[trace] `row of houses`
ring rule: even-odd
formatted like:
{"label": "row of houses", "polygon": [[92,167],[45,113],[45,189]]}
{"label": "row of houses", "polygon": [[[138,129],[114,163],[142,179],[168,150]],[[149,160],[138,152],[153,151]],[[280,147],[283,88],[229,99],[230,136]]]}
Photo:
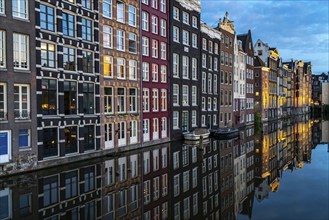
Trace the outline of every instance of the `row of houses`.
{"label": "row of houses", "polygon": [[199,127],[211,128],[244,126],[254,124],[255,112],[259,112],[263,120],[276,119],[297,111],[303,113],[308,111],[308,87],[311,64],[300,61],[282,63],[279,52],[258,40],[254,47],[251,32],[237,36],[233,22],[226,13],[224,18],[219,20],[217,27],[209,27],[200,20],[201,5],[199,0],[156,0],[128,1],[104,0],[100,1],[84,0],[38,0],[34,1],[22,0],[0,1],[0,164],[1,174],[44,167],[102,155],[115,151],[136,148],[181,139],[183,133]]}
{"label": "row of houses", "polygon": [[312,135],[318,136],[321,132],[318,124],[309,121],[292,123],[286,120],[264,124],[264,133],[255,134],[253,125],[240,132],[240,138],[232,140],[211,140],[203,143],[201,148],[197,145],[174,142],[122,153],[107,157],[99,158],[40,171],[0,179],[0,198],[2,202],[1,211],[3,219],[135,219],[239,219],[243,214],[251,218],[257,210],[253,210],[254,200],[260,202],[270,198],[270,193],[280,191],[280,181],[284,178],[285,172],[291,172],[303,168],[304,164],[310,163],[312,158],[312,141]]}

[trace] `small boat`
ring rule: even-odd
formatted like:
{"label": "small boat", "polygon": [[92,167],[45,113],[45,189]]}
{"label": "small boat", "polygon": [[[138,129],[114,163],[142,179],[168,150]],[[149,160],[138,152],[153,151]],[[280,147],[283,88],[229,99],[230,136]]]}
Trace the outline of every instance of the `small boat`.
{"label": "small boat", "polygon": [[212,130],[211,133],[214,137],[221,139],[224,139],[238,137],[239,135],[239,129],[235,128],[218,128],[220,129]]}
{"label": "small boat", "polygon": [[187,140],[193,140],[191,141],[196,140],[205,139],[209,138],[210,132],[206,129],[195,129],[195,130],[188,133],[185,133],[184,135],[184,139]]}

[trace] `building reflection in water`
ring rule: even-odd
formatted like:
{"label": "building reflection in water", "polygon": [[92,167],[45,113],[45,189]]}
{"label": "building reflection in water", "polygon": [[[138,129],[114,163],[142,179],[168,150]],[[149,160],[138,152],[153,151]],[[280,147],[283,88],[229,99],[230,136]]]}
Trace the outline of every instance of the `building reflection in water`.
{"label": "building reflection in water", "polygon": [[51,220],[62,219],[210,219],[237,219],[239,215],[245,215],[251,218],[254,198],[259,202],[269,198],[269,192],[278,192],[280,187],[280,181],[285,171],[292,172],[303,167],[305,163],[311,163],[311,150],[321,141],[329,137],[320,132],[327,128],[328,124],[317,121],[304,122],[300,121],[293,122],[289,120],[263,124],[261,129],[247,127],[240,132],[240,137],[228,140],[221,140],[209,139],[201,144],[197,142],[178,142],[163,144],[140,150],[128,152],[122,152],[102,158],[21,175],[0,179],[0,219],[47,219]]}

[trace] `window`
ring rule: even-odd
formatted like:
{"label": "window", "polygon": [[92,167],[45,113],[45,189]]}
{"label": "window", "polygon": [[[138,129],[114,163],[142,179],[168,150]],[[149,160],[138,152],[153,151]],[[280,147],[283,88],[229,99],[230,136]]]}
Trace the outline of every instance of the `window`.
{"label": "window", "polygon": [[134,6],[130,5],[128,7],[129,12],[128,13],[128,24],[131,26],[136,27],[136,8]]}
{"label": "window", "polygon": [[119,122],[118,125],[118,146],[125,146],[126,144],[126,122],[122,121],[124,122]]}
{"label": "window", "polygon": [[[160,25],[161,31],[160,29],[160,34],[162,37],[166,37],[167,26],[166,25],[166,20],[162,19],[160,21]],[[162,0],[160,1],[164,1],[166,0]]]}
{"label": "window", "polygon": [[70,127],[65,127],[64,131],[65,135],[65,140],[64,144],[65,148],[65,154],[76,153],[78,150],[78,144],[77,139],[78,135],[77,130],[77,126],[68,126]]}
{"label": "window", "polygon": [[67,13],[62,12],[62,30],[64,35],[72,37],[75,37],[75,16]]}
{"label": "window", "polygon": [[138,202],[139,196],[138,198],[139,193],[138,195],[138,190],[139,186],[137,185],[132,185],[130,188],[131,199],[130,208],[131,211],[136,210],[138,207]]}
{"label": "window", "polygon": [[196,58],[192,58],[192,72],[191,70],[192,78],[193,80],[197,80],[197,59]]}
{"label": "window", "polygon": [[125,49],[125,32],[122,30],[118,29],[117,32],[117,50],[124,51]]}
{"label": "window", "polygon": [[13,17],[15,17],[23,19],[28,19],[28,0],[12,0],[12,9]]}
{"label": "window", "polygon": [[196,86],[192,86],[192,106],[197,106],[197,87]]}
{"label": "window", "polygon": [[94,84],[90,83],[83,83],[83,113],[86,114],[94,114]]}
{"label": "window", "polygon": [[205,93],[206,93],[206,83],[207,85],[206,80],[206,73],[204,72],[202,72],[202,92]]}
{"label": "window", "polygon": [[41,29],[52,31],[55,31],[55,17],[54,8],[41,4],[40,5],[40,25]]}
{"label": "window", "polygon": [[25,216],[31,213],[32,211],[32,204],[31,195],[33,194],[23,194],[25,195],[20,195],[19,198],[19,212],[20,216]]}
{"label": "window", "polygon": [[217,111],[217,98],[213,98],[213,110],[216,111]]}
{"label": "window", "polygon": [[179,17],[179,9],[175,7],[173,7],[173,19],[178,20],[178,22],[180,18]]}
{"label": "window", "polygon": [[183,30],[182,41],[183,44],[188,46],[189,44],[189,32],[185,30]]}
{"label": "window", "polygon": [[113,106],[114,101],[113,92],[113,88],[111,87],[105,87],[104,90],[104,112],[105,114],[109,114],[113,113],[113,108],[114,104]]}
{"label": "window", "polygon": [[146,152],[144,152],[143,155],[143,169],[145,174],[149,173],[150,171],[150,152],[148,151]]}
{"label": "window", "polygon": [[173,77],[179,77],[179,55],[174,53],[173,56]]}
{"label": "window", "polygon": [[132,33],[130,33],[128,34],[129,38],[128,45],[129,48],[129,52],[134,53],[138,52],[137,51],[137,44],[136,35]]}
{"label": "window", "polygon": [[131,88],[129,89],[130,105],[130,112],[137,112],[137,89],[133,88]]}
{"label": "window", "polygon": [[14,87],[14,115],[15,119],[29,119],[30,117],[30,89],[29,85],[23,84],[15,84]]}
{"label": "window", "polygon": [[162,83],[166,83],[167,81],[167,67],[165,65],[161,65],[161,81]]}
{"label": "window", "polygon": [[142,14],[142,30],[148,31],[149,29],[149,15],[148,13],[143,11]]}
{"label": "window", "polygon": [[183,12],[183,23],[190,25],[189,24],[189,14],[187,12]]}
{"label": "window", "polygon": [[59,198],[58,192],[59,194],[58,186],[59,188],[58,182],[58,178],[56,175],[54,176],[43,179],[43,207],[46,207],[53,204],[58,202],[58,196]]}
{"label": "window", "polygon": [[117,109],[118,113],[125,113],[126,111],[126,89],[124,88],[118,88],[117,91]]}
{"label": "window", "polygon": [[154,58],[158,58],[158,41],[156,40],[152,40],[152,57]]}
{"label": "window", "polygon": [[93,0],[82,0],[81,3],[82,7],[89,9],[92,9],[92,6]]}
{"label": "window", "polygon": [[153,8],[158,9],[158,0],[151,0],[151,4]]}
{"label": "window", "polygon": [[173,28],[173,40],[174,42],[178,42],[178,44],[180,40],[179,37],[180,39],[179,35],[180,36],[179,32],[179,28],[175,26]]}
{"label": "window", "polygon": [[180,191],[180,175],[178,174],[179,175],[175,175],[174,178],[174,195],[175,197],[179,195]]}
{"label": "window", "polygon": [[117,58],[117,78],[120,79],[124,79],[126,78],[125,71],[125,59],[121,58]]}
{"label": "window", "polygon": [[149,181],[145,181],[144,184],[144,191],[143,189],[144,195],[144,204],[148,204],[150,201],[150,195],[151,191],[150,186],[150,181],[148,180]]}
{"label": "window", "polygon": [[189,87],[187,85],[183,85],[182,90],[182,105],[185,106],[189,105]]}
{"label": "window", "polygon": [[221,65],[224,65],[224,53],[225,52],[221,51],[220,59],[221,61]]}
{"label": "window", "polygon": [[159,98],[158,89],[152,89],[152,112],[158,112],[159,110]]}
{"label": "window", "polygon": [[179,112],[178,111],[174,111],[173,114],[173,129],[179,129]]}
{"label": "window", "polygon": [[213,83],[212,78],[212,74],[210,73],[208,73],[208,93],[212,93],[212,87]]}
{"label": "window", "polygon": [[202,54],[202,67],[205,68],[207,67],[206,62],[206,54]]}
{"label": "window", "polygon": [[19,147],[20,151],[22,149],[27,149],[31,147],[30,144],[30,130],[28,129],[23,129],[19,130]]}
{"label": "window", "polygon": [[82,18],[81,21],[82,37],[83,40],[92,41],[92,21],[88,19]]}
{"label": "window", "polygon": [[113,219],[115,219],[115,194],[114,196],[112,192],[111,194],[108,194],[105,196],[106,208],[105,207],[106,218]]}
{"label": "window", "polygon": [[83,67],[82,67],[83,72],[88,73],[93,73],[93,53],[89,51],[82,51]]}
{"label": "window", "polygon": [[214,46],[214,53],[217,54],[218,54],[218,53],[219,49],[218,51],[219,48],[217,43],[215,43]]}
{"label": "window", "polygon": [[198,47],[197,44],[198,46],[198,41],[197,34],[192,33],[192,47],[197,48]]}
{"label": "window", "polygon": [[113,77],[113,57],[109,56],[104,56],[103,59],[103,71],[104,77]]}
{"label": "window", "polygon": [[152,81],[154,82],[158,82],[158,65],[156,64],[152,64]]}
{"label": "window", "polygon": [[217,75],[214,74],[214,93],[217,94],[218,90],[218,86],[217,83],[218,85],[217,79]]}
{"label": "window", "polygon": [[73,81],[64,81],[64,111],[65,115],[77,114],[77,83]]}
{"label": "window", "polygon": [[185,198],[183,203],[184,205],[184,209],[183,207],[184,213],[184,219],[190,219],[190,197],[186,198]]}
{"label": "window", "polygon": [[85,204],[83,216],[87,219],[95,219],[95,211],[96,213],[95,209],[96,209],[95,205],[95,201],[90,201],[92,202],[89,202]]}
{"label": "window", "polygon": [[197,17],[193,16],[192,17],[192,26],[196,28],[198,28],[198,21]]}
{"label": "window", "polygon": [[54,68],[55,66],[55,45],[53,44],[41,42],[41,66],[43,67],[47,67]]}
{"label": "window", "polygon": [[142,55],[145,56],[149,56],[149,38],[146,37],[142,37]]}
{"label": "window", "polygon": [[183,78],[188,79],[189,77],[189,58],[187,56],[183,56],[182,59],[183,63],[183,67],[182,76]]}
{"label": "window", "polygon": [[3,120],[7,120],[7,96],[6,92],[7,94],[6,84],[2,83],[0,83],[0,121]]}
{"label": "window", "polygon": [[160,11],[164,13],[166,13],[166,0],[160,0]]}
{"label": "window", "polygon": [[5,0],[0,0],[0,14],[5,14]]}
{"label": "window", "polygon": [[143,81],[149,81],[149,63],[145,62],[143,62],[142,65]]}
{"label": "window", "polygon": [[105,17],[112,18],[112,0],[103,0],[103,6],[102,4],[103,10],[103,16]]}
{"label": "window", "polygon": [[214,57],[213,69],[216,71],[218,71],[218,61],[217,57]]}
{"label": "window", "polygon": [[149,112],[150,108],[150,103],[148,102],[150,102],[149,98],[150,100],[149,93],[149,89],[145,88],[143,90],[143,112]]}
{"label": "window", "polygon": [[125,6],[123,2],[121,2],[117,1],[117,21],[123,23],[125,22]]}
{"label": "window", "polygon": [[165,89],[161,89],[161,111],[167,111],[167,90]]}
{"label": "window", "polygon": [[57,81],[53,79],[42,79],[41,85],[42,89],[42,114],[45,115],[56,115],[57,113]]}
{"label": "window", "polygon": [[189,184],[190,186],[189,181],[189,171],[187,171],[183,173],[183,192],[185,192],[189,190]]}
{"label": "window", "polygon": [[194,109],[192,112],[192,117],[191,115],[192,119],[191,117],[192,127],[197,127],[197,113]]}
{"label": "window", "polygon": [[89,168],[84,168],[83,177],[84,183],[83,192],[88,192],[95,189],[95,174],[94,167],[87,167]]}
{"label": "window", "polygon": [[166,52],[166,46],[167,48],[166,43],[162,42],[161,43],[161,58],[162,60],[166,60],[167,53]]}
{"label": "window", "polygon": [[208,69],[211,70],[212,70],[212,66],[213,68],[212,63],[212,56],[209,55],[208,58],[209,62]]}
{"label": "window", "polygon": [[129,79],[132,80],[137,80],[137,61],[133,60],[129,60]]}
{"label": "window", "polygon": [[84,127],[84,131],[83,135],[84,139],[84,151],[93,150],[95,149],[95,126],[93,125],[88,125]]}
{"label": "window", "polygon": [[78,172],[76,171],[70,171],[72,172],[65,173],[65,199],[73,198],[73,197],[77,196],[78,192]]}
{"label": "window", "polygon": [[75,71],[76,69],[76,52],[74,48],[64,47],[63,48],[63,64],[64,70]]}
{"label": "window", "polygon": [[173,105],[175,106],[179,106],[179,86],[178,84],[174,84],[173,87],[173,98],[172,102],[173,100]]}
{"label": "window", "polygon": [[208,111],[210,111],[212,110],[212,101],[211,97],[208,97],[208,103],[207,101],[208,106],[207,110],[208,108]]}
{"label": "window", "polygon": [[202,97],[202,110],[205,111],[206,109],[206,98],[204,97]]}
{"label": "window", "polygon": [[110,48],[114,47],[113,46],[113,31],[112,27],[105,25],[103,27],[103,47]]}
{"label": "window", "polygon": [[58,156],[58,145],[57,147],[58,139],[58,132],[57,128],[43,128],[43,158]]}
{"label": "window", "polygon": [[157,34],[158,34],[158,17],[157,17],[153,15],[152,18],[152,33]]}
{"label": "window", "polygon": [[29,69],[29,36],[15,33],[13,35],[13,54],[14,68],[19,69]]}
{"label": "window", "polygon": [[0,30],[0,68],[6,66],[6,36],[5,31]]}

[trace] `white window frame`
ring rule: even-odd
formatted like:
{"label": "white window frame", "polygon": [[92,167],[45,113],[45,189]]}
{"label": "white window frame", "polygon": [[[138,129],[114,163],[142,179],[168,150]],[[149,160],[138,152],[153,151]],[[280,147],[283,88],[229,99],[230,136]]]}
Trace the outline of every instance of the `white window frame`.
{"label": "white window frame", "polygon": [[173,111],[173,127],[174,131],[175,129],[179,129],[179,112],[177,111]]}
{"label": "white window frame", "polygon": [[[29,36],[27,35],[17,33],[13,33],[13,54],[14,52],[13,59],[14,63],[16,61],[18,62],[18,66],[15,66],[15,64],[14,65],[14,69],[16,69],[29,70],[30,64],[29,65],[30,60],[29,43]],[[26,58],[25,56],[26,62],[26,67],[22,67],[22,60],[24,59],[24,55],[22,55],[22,53],[24,54],[25,52]],[[23,38],[25,38],[26,46],[25,44],[24,49],[22,46]],[[16,36],[18,38],[16,42],[15,40]],[[18,54],[18,57],[15,57],[15,54]],[[23,52],[24,50],[24,53]]]}
{"label": "white window frame", "polygon": [[150,120],[148,119],[143,119],[143,141],[149,141],[150,139]]}
{"label": "white window frame", "polygon": [[149,112],[150,110],[150,96],[149,89],[147,88],[143,88],[143,112]]}
{"label": "white window frame", "polygon": [[[178,100],[180,100],[179,95],[179,89],[180,91],[179,86],[178,84],[173,84],[173,105],[175,106],[179,106],[180,104],[179,105],[180,101]],[[176,99],[177,101],[174,100]]]}
{"label": "white window frame", "polygon": [[159,110],[159,90],[157,89],[152,89],[152,112],[158,112]]}

